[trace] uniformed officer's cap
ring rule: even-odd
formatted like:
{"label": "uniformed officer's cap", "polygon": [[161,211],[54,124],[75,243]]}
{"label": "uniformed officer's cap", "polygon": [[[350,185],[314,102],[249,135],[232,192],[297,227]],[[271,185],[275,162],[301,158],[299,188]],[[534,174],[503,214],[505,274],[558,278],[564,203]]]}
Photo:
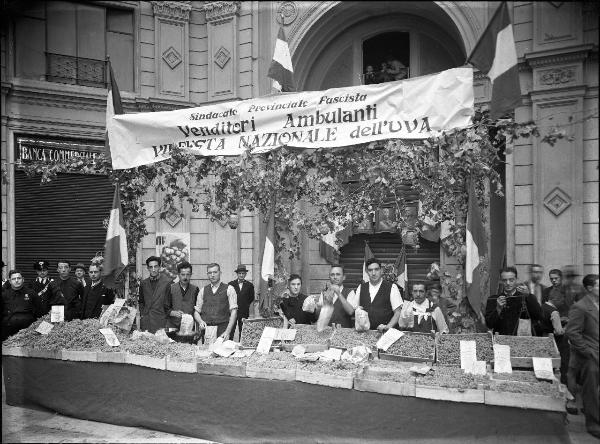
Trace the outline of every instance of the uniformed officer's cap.
{"label": "uniformed officer's cap", "polygon": [[38,261],[33,264],[34,271],[35,270],[40,271],[44,269],[49,269],[50,267],[50,265],[48,261],[42,260],[43,261]]}

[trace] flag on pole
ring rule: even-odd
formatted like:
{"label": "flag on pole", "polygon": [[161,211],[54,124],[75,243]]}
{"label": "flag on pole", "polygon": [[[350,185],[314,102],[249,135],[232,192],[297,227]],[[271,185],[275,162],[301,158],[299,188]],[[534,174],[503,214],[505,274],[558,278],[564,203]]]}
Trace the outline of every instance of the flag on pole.
{"label": "flag on pole", "polygon": [[367,241],[365,241],[365,250],[363,268],[363,281],[365,282],[369,282],[369,277],[367,272],[366,263],[367,260],[374,257],[374,255]]}
{"label": "flag on pole", "polygon": [[104,259],[102,273],[104,280],[104,284],[109,287],[114,287],[116,279],[123,271],[126,267],[128,262],[128,255],[126,237],[123,214],[120,201],[119,184],[116,185],[112,208],[110,214],[104,250]]}
{"label": "flag on pole", "polygon": [[273,88],[281,92],[290,92],[295,91],[293,76],[293,69],[291,57],[287,40],[282,26],[280,27],[275,45],[275,48],[272,62],[267,75],[273,80]]}
{"label": "flag on pole", "polygon": [[116,81],[110,61],[109,59],[107,62],[109,76],[107,100],[106,117],[106,126],[107,130],[105,134],[105,147],[109,156],[111,155],[109,138],[108,137],[108,125],[114,115],[123,114],[123,111],[120,93]]}
{"label": "flag on pole", "polygon": [[270,209],[266,230],[265,241],[261,265],[260,296],[260,306],[261,312],[266,311],[270,311],[271,305],[270,291],[275,271],[275,231],[274,210],[274,206]]}
{"label": "flag on pole", "polygon": [[405,245],[403,244],[399,255],[396,260],[395,266],[397,271],[397,277],[396,282],[401,289],[406,293],[406,284],[408,280],[407,271],[407,266]]}
{"label": "flag on pole", "polygon": [[518,73],[517,56],[512,27],[506,2],[502,2],[467,60],[471,64],[489,77],[492,84],[492,90],[490,110],[490,118],[495,119],[513,110],[521,104],[521,92]]}
{"label": "flag on pole", "polygon": [[481,259],[486,255],[487,245],[487,241],[479,207],[477,202],[477,198],[473,181],[471,181],[469,188],[469,194],[466,233],[466,254],[465,277],[467,289],[467,297],[470,304],[474,311],[479,315],[481,312],[482,296],[481,291],[481,283],[482,279],[481,274]]}

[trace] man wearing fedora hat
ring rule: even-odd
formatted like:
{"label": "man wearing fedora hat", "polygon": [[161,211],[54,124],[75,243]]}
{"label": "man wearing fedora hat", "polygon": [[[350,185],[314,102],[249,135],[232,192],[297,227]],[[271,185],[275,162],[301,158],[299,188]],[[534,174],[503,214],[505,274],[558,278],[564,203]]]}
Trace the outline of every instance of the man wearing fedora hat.
{"label": "man wearing fedora hat", "polygon": [[48,277],[49,262],[44,260],[39,260],[32,265],[38,276],[32,283],[32,287],[34,294],[33,300],[36,306],[36,316],[39,318],[49,313],[51,309],[52,305],[64,305],[65,303],[64,298],[59,290],[57,283],[53,279]]}
{"label": "man wearing fedora hat", "polygon": [[[236,290],[237,298],[238,308],[236,321],[240,338],[241,338],[242,326],[242,319],[249,317],[249,307],[255,299],[255,290],[253,284],[245,279],[248,271],[245,265],[238,265],[235,271],[237,275],[237,279],[231,281],[228,285],[232,286]],[[230,334],[230,339],[233,340],[235,329],[235,327]]]}

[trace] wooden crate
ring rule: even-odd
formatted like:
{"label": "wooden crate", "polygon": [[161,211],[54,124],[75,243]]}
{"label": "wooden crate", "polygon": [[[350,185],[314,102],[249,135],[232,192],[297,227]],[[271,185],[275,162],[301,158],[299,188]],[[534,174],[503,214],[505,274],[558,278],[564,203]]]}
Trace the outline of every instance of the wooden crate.
{"label": "wooden crate", "polygon": [[550,411],[564,412],[566,402],[564,398],[560,398],[544,395],[527,394],[523,393],[504,392],[491,390],[485,390],[485,404],[492,405],[541,410]]}
{"label": "wooden crate", "polygon": [[72,350],[62,349],[62,359],[64,360],[86,362],[97,362],[97,351],[91,351],[85,350],[86,351],[77,350]]}
{"label": "wooden crate", "polygon": [[[409,362],[418,362],[427,363],[431,365],[435,360],[435,355],[437,340],[436,334],[427,333],[413,332],[404,332],[404,336],[426,335],[433,337],[434,341],[433,344],[432,351],[429,357],[425,358],[412,356],[407,356],[391,353],[379,349],[378,352],[379,359],[386,360],[400,361]],[[402,338],[398,339],[402,341]]]}
{"label": "wooden crate", "polygon": [[[443,335],[437,331],[435,341],[435,362],[441,365],[444,365],[456,367],[460,367],[460,362],[452,364],[448,363],[439,363],[439,357],[440,356],[439,351],[440,347],[439,343],[440,337]],[[493,363],[493,336],[491,332],[487,332],[485,333],[471,333],[465,334],[470,336],[473,335],[477,335],[482,337],[487,336],[490,338],[492,346],[491,357],[489,360],[486,360],[487,363]],[[442,336],[448,336],[457,337],[462,334],[445,334]]]}
{"label": "wooden crate", "polygon": [[212,363],[205,361],[197,361],[197,372],[204,374],[223,375],[241,377],[246,377],[246,362],[238,362],[232,361],[230,364]]}
{"label": "wooden crate", "polygon": [[484,389],[462,389],[433,386],[423,385],[417,384],[415,388],[415,396],[418,398],[440,400],[456,402],[473,403],[478,403],[483,404],[485,399]]}
{"label": "wooden crate", "polygon": [[39,349],[27,348],[27,356],[29,357],[36,358],[51,359],[55,359],[62,360],[62,354],[63,350],[59,350],[53,351],[45,349]]}
{"label": "wooden crate", "polygon": [[[551,358],[553,368],[559,369],[561,365],[561,361],[560,354],[556,345],[556,343],[552,334],[547,337],[524,337],[510,336],[510,338],[522,338],[523,341],[528,339],[536,341],[549,341],[557,357]],[[511,348],[511,364],[513,368],[533,368],[533,362],[532,357],[519,357],[513,356]],[[496,343],[498,337],[504,337],[504,335],[499,335],[497,334],[492,337],[493,343]]]}
{"label": "wooden crate", "polygon": [[126,358],[126,363],[139,366],[157,369],[162,370],[166,370],[166,358],[158,358],[149,356],[127,353]]}
{"label": "wooden crate", "polygon": [[297,369],[296,372],[296,381],[300,381],[306,383],[346,389],[353,389],[354,375],[346,376],[336,375]]}
{"label": "wooden crate", "polygon": [[277,380],[292,381],[296,380],[296,369],[277,369],[265,367],[256,367],[246,366],[246,376],[252,378],[256,378],[273,380]]}
{"label": "wooden crate", "polygon": [[28,352],[26,348],[24,347],[10,347],[2,345],[2,355],[7,356],[23,357],[27,357],[28,356]]}
{"label": "wooden crate", "polygon": [[243,349],[254,349],[258,346],[258,341],[256,341],[256,345],[248,344],[244,332],[246,331],[244,327],[252,325],[253,327],[259,324],[264,324],[262,330],[264,330],[264,327],[269,326],[276,328],[283,328],[283,318],[276,316],[275,317],[265,318],[245,318],[241,321],[243,322],[242,333],[240,340]]}
{"label": "wooden crate", "polygon": [[126,352],[97,352],[97,362],[124,363],[126,363]]}
{"label": "wooden crate", "polygon": [[197,361],[195,358],[191,361],[181,361],[167,356],[166,361],[166,370],[168,371],[186,373],[197,373]]}
{"label": "wooden crate", "polygon": [[[390,381],[389,380],[377,379],[377,372],[371,372],[367,369],[363,369],[354,379],[354,390],[363,391],[402,396],[415,396],[415,377],[409,377],[406,382]],[[393,370],[390,370],[386,373],[393,373]]]}

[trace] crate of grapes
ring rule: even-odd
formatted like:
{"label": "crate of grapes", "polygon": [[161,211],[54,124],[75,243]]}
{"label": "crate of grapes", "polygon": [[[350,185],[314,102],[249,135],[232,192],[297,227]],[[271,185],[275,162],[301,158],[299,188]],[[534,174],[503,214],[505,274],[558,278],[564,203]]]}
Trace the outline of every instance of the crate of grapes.
{"label": "crate of grapes", "polygon": [[381,333],[376,330],[369,330],[360,332],[353,328],[336,328],[330,340],[330,347],[339,348],[344,350],[348,350],[358,346],[365,346],[371,349],[373,353],[377,351],[377,342],[382,335]]}
{"label": "crate of grapes", "polygon": [[383,360],[390,360],[412,362],[422,362],[433,363],[435,358],[435,335],[431,333],[404,332],[404,335],[395,342],[385,351],[379,349],[379,358]]}
{"label": "crate of grapes", "polygon": [[547,337],[517,336],[509,336],[497,334],[493,336],[493,343],[510,346],[511,365],[516,368],[533,368],[533,362],[532,357],[551,358],[553,367],[560,368],[561,360],[559,352],[552,334]]}
{"label": "crate of grapes", "polygon": [[315,325],[301,324],[297,324],[293,327],[296,331],[296,335],[294,341],[284,341],[282,344],[282,349],[286,351],[291,352],[295,346],[300,345],[307,347],[307,352],[312,352],[323,351],[329,349],[331,340],[335,330],[331,327],[326,328],[322,332],[318,332]]}
{"label": "crate of grapes", "polygon": [[257,347],[265,327],[282,328],[283,326],[283,319],[277,316],[276,317],[264,318],[244,318],[243,323],[242,332],[240,340],[242,350],[243,349],[253,349]]}
{"label": "crate of grapes", "polygon": [[460,366],[460,341],[476,341],[476,354],[477,360],[489,363],[493,362],[494,355],[493,350],[492,334],[488,332],[486,333],[441,334],[436,333],[436,364]]}
{"label": "crate of grapes", "polygon": [[530,409],[565,412],[565,407],[566,395],[565,391],[557,381],[541,381],[536,378],[533,372],[519,371],[514,371],[510,374],[493,374],[490,385],[485,391],[485,404]]}

